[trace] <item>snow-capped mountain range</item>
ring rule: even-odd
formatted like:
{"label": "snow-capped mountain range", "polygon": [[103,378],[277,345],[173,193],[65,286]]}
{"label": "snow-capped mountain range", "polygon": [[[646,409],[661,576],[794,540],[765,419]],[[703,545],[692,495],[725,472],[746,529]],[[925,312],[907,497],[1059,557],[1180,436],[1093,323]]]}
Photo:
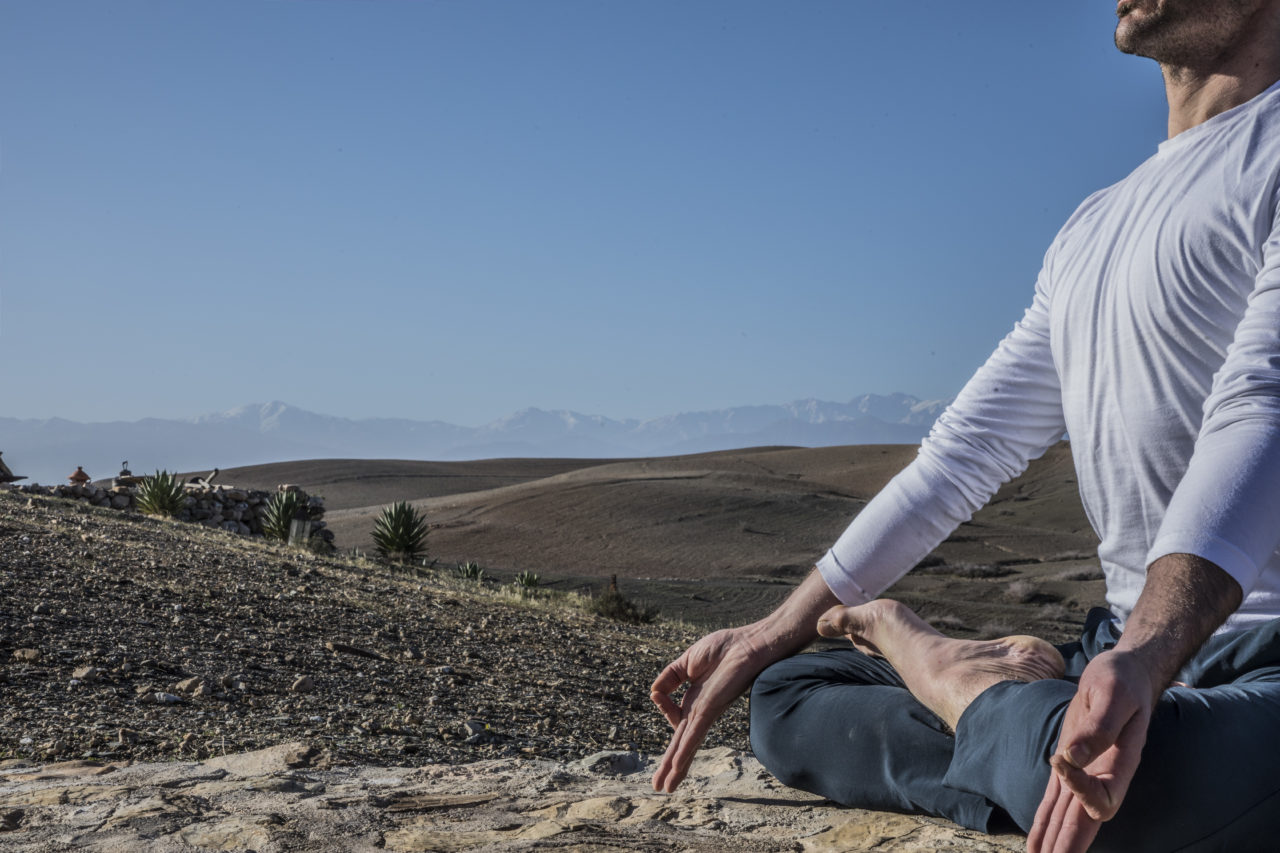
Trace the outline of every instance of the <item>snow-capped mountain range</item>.
{"label": "snow-capped mountain range", "polygon": [[95,478],[112,476],[124,459],[137,474],[160,469],[187,471],[313,458],[387,458],[449,460],[507,457],[615,457],[660,456],[767,445],[822,446],[879,443],[918,443],[948,401],[923,401],[907,394],[864,395],[843,403],[812,400],[684,413],[644,420],[616,420],[604,416],[529,408],[476,428],[440,422],[385,418],[352,419],[314,413],[277,401],[181,420],[147,418],[130,422],[77,422],[68,420],[0,418],[0,451],[14,472],[37,482],[60,482],[80,464]]}

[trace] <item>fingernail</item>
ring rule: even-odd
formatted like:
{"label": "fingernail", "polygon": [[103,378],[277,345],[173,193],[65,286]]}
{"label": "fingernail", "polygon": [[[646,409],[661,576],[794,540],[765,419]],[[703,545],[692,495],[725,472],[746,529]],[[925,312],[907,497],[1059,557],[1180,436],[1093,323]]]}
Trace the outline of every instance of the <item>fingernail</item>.
{"label": "fingernail", "polygon": [[1079,744],[1074,744],[1066,749],[1064,754],[1068,762],[1078,768],[1083,769],[1088,763],[1090,759],[1088,752],[1084,746]]}

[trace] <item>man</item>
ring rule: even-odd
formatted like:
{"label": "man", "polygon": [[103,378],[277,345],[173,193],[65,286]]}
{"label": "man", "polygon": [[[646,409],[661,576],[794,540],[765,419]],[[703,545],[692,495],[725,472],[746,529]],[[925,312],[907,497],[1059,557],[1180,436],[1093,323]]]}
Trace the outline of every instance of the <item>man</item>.
{"label": "man", "polygon": [[[1120,50],[1158,61],[1169,102],[1169,139],[1125,180],[1086,199],[1049,248],[1031,308],[934,426],[918,457],[861,512],[812,574],[778,610],[758,623],[705,636],[662,672],[651,695],[675,730],[655,776],[654,788],[671,792],[681,782],[710,725],[752,682],[752,742],[757,755],[781,780],[851,805],[933,813],[984,830],[1004,812],[1027,832],[1032,853],[1086,850],[1273,850],[1280,822],[1280,304],[1280,0],[1121,0],[1115,39]],[[1091,613],[1081,641],[1057,648],[1027,636],[978,643],[944,638],[903,606],[875,598],[1064,433],[1070,433],[1082,498],[1098,536],[1110,610]],[[795,656],[817,634],[849,637],[856,648]],[[669,694],[689,684],[680,706]]]}

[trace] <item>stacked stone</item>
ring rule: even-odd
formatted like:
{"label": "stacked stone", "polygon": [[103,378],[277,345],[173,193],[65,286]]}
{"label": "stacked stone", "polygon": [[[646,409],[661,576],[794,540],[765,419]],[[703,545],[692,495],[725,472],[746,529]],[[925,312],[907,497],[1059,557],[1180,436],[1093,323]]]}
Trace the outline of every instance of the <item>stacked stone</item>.
{"label": "stacked stone", "polygon": [[[189,521],[212,527],[219,527],[241,535],[262,535],[264,518],[271,496],[269,492],[200,483],[188,483],[184,488],[187,493],[186,506],[178,516],[180,520]],[[291,491],[300,493],[303,499],[303,519],[310,522],[312,536],[318,536],[332,544],[333,534],[327,529],[323,517],[326,510],[321,496],[309,496],[297,486],[285,485],[278,488],[280,492]]]}
{"label": "stacked stone", "polygon": [[[260,490],[253,490],[201,483],[185,483],[185,506],[177,516],[178,520],[219,528],[241,535],[263,535],[263,518],[273,494]],[[136,509],[135,487],[124,485],[109,487],[73,484],[49,486],[29,484],[9,487],[12,491],[88,502],[94,506],[124,510]],[[302,519],[310,522],[310,536],[317,536],[330,545],[334,541],[334,533],[326,527],[324,499],[319,496],[309,496],[297,485],[281,485],[278,492],[298,492],[303,499]]]}
{"label": "stacked stone", "polygon": [[17,485],[9,486],[10,490],[28,494],[36,494],[75,500],[85,501],[94,506],[118,509],[132,509],[136,506],[133,490],[126,486],[105,487],[88,484],[71,484],[47,486],[37,484]]}

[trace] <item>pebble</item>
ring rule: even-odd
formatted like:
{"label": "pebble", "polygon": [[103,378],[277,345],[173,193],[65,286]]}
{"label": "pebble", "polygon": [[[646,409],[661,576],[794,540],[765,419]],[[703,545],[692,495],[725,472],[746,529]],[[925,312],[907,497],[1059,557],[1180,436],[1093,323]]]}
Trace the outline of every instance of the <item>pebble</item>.
{"label": "pebble", "polygon": [[175,692],[191,694],[195,692],[205,685],[205,680],[201,677],[195,676],[184,680],[176,684],[174,687]]}
{"label": "pebble", "polygon": [[21,648],[15,650],[12,654],[12,659],[17,662],[34,663],[39,661],[41,657],[41,651],[31,648]]}
{"label": "pebble", "polygon": [[100,668],[92,666],[82,666],[73,671],[72,676],[73,680],[91,683],[98,680],[103,671]]}
{"label": "pebble", "polygon": [[315,684],[313,679],[308,675],[304,675],[297,678],[291,685],[290,690],[297,693],[309,693],[315,691]]}

